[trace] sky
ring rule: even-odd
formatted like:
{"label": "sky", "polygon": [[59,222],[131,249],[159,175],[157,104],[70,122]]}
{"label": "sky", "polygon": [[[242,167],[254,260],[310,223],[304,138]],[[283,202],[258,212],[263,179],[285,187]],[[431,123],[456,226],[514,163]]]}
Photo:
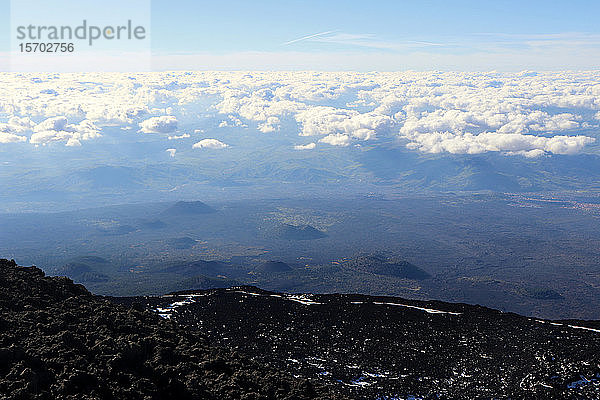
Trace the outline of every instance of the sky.
{"label": "sky", "polygon": [[[531,70],[594,70],[600,65],[600,29],[596,21],[600,12],[600,3],[596,1],[442,1],[279,1],[262,0],[248,1],[194,1],[190,0],[158,1],[140,0],[125,2],[108,1],[102,2],[80,1],[84,6],[73,7],[65,0],[50,3],[30,0],[14,0],[13,8],[31,9],[31,15],[42,14],[46,20],[58,19],[78,24],[86,4],[90,11],[89,20],[99,19],[105,14],[114,19],[136,18],[150,10],[152,64],[143,69],[159,70],[325,70],[386,71],[409,70],[510,71]],[[11,33],[10,21],[0,25],[0,50],[8,51]],[[130,53],[123,53],[121,59],[95,65],[119,65],[126,71],[133,58]],[[10,20],[10,1],[0,0],[0,14]],[[49,64],[54,68],[76,68],[77,63],[65,62],[60,67]],[[95,11],[100,3],[103,12]]]}
{"label": "sky", "polygon": [[[504,35],[547,35],[571,33],[598,33],[596,14],[600,9],[598,2],[499,1],[495,2],[467,1],[308,1],[264,1],[192,2],[153,2],[153,28],[156,32],[154,46],[161,51],[179,47],[193,51],[234,51],[261,50],[278,51],[283,43],[309,35],[330,31],[340,34],[364,36],[372,35],[372,42],[398,44],[413,41],[452,44],[472,39],[485,40],[487,35],[496,36],[496,40],[504,40]],[[297,43],[296,48],[310,50],[319,48],[316,41],[304,41],[305,47]],[[346,47],[341,43],[334,43],[330,50],[342,50]],[[175,20],[178,25],[176,29],[172,25]]]}

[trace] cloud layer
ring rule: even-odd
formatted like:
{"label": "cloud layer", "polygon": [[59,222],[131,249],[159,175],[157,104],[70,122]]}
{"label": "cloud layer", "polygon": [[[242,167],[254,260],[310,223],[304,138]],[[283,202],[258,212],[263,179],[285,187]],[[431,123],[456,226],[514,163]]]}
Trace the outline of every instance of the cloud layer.
{"label": "cloud layer", "polygon": [[177,118],[173,116],[160,116],[158,117],[152,117],[140,123],[139,124],[141,132],[148,133],[170,133],[176,131],[177,127]]}
{"label": "cloud layer", "polygon": [[223,149],[228,147],[228,145],[216,139],[203,139],[196,143],[192,146],[193,148],[202,149]]}
{"label": "cloud layer", "polygon": [[[249,132],[258,146],[277,137],[288,138],[289,149],[308,150],[328,146],[332,148],[383,142],[400,144],[413,151],[431,153],[469,154],[497,152],[511,156],[537,157],[549,154],[576,154],[587,150],[598,135],[600,119],[600,71],[587,72],[458,73],[426,72],[372,73],[260,72],[201,72],[126,74],[0,74],[0,145],[49,145],[57,142],[69,146],[78,146],[89,140],[102,139],[103,131],[116,126],[126,135],[130,132],[151,133],[156,141],[177,140],[177,144],[197,148],[227,148],[227,144],[218,139],[198,139],[205,132],[214,137],[226,132]],[[310,137],[310,145],[296,145],[299,136]]]}

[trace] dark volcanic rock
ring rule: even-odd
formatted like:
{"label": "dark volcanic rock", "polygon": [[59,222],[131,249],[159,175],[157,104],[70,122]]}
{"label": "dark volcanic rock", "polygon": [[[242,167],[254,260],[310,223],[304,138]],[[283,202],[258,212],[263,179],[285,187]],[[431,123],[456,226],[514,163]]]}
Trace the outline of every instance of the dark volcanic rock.
{"label": "dark volcanic rock", "polygon": [[238,287],[154,298],[117,299],[122,302],[143,301],[149,309],[160,309],[163,314],[188,329],[203,332],[214,342],[229,346],[262,362],[306,378],[318,378],[322,384],[345,392],[356,399],[600,399],[600,322],[572,321],[543,321],[472,305],[417,301],[398,298],[343,294],[319,295],[294,295],[270,292],[251,287]]}
{"label": "dark volcanic rock", "polygon": [[193,276],[205,275],[206,276],[216,276],[220,274],[225,274],[228,268],[225,264],[219,261],[213,261],[197,260],[195,261],[183,261],[166,263],[158,272],[171,273],[182,275]]}
{"label": "dark volcanic rock", "polygon": [[7,399],[284,399],[342,398],[311,384],[309,380],[297,379],[252,361],[235,352],[211,345],[201,333],[187,331],[152,313],[145,311],[136,303],[127,308],[90,294],[83,286],[74,284],[70,279],[58,277],[46,277],[40,269],[19,267],[12,261],[0,260],[0,398]]}
{"label": "dark volcanic rock", "polygon": [[257,266],[256,271],[260,272],[269,273],[273,273],[288,272],[293,269],[287,264],[283,262],[279,261],[266,261]]}
{"label": "dark volcanic rock", "polygon": [[297,226],[288,224],[284,224],[276,228],[275,233],[275,237],[280,239],[293,240],[312,240],[327,237],[327,234],[309,225]]}
{"label": "dark volcanic rock", "polygon": [[215,210],[206,204],[200,201],[179,201],[169,208],[163,212],[163,215],[174,216],[190,216],[211,213],[215,212]]}
{"label": "dark volcanic rock", "polygon": [[532,288],[525,291],[525,295],[532,298],[540,300],[561,300],[564,298],[559,293],[551,289],[547,288]]}
{"label": "dark volcanic rock", "polygon": [[343,262],[345,267],[360,271],[381,275],[393,276],[399,278],[419,280],[429,278],[430,274],[418,267],[406,261],[400,260],[392,260],[382,255],[371,254],[359,255]]}

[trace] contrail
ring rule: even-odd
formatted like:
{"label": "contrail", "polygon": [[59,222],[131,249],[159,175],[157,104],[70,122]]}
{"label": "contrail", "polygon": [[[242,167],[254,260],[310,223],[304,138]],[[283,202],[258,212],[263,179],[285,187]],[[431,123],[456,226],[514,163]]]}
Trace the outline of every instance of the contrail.
{"label": "contrail", "polygon": [[330,34],[336,32],[334,31],[328,31],[319,33],[311,35],[310,35],[296,39],[283,43],[283,45],[288,45],[293,43],[303,41],[312,38]]}

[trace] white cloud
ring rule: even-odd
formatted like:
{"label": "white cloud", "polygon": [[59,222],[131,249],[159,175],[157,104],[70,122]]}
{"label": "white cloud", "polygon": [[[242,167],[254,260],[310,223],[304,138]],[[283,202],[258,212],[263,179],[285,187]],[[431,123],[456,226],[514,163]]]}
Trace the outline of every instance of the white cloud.
{"label": "white cloud", "polygon": [[68,139],[65,145],[68,147],[77,147],[82,145],[79,139],[77,139],[73,137],[72,137]]}
{"label": "white cloud", "polygon": [[278,117],[271,116],[266,119],[266,121],[258,125],[258,130],[264,133],[270,133],[275,132],[279,130],[280,120]]}
{"label": "white cloud", "polygon": [[7,143],[11,143],[22,142],[27,141],[27,137],[18,135],[8,132],[1,132],[0,130],[0,143],[6,144]]}
{"label": "white cloud", "polygon": [[326,32],[322,32],[305,36],[288,41],[282,44],[284,45],[288,45],[299,42],[307,40],[316,38],[322,36],[326,36],[334,33],[337,31],[324,31]]}
{"label": "white cloud", "polygon": [[560,136],[546,137],[531,135],[497,133],[487,132],[476,135],[470,133],[456,134],[449,132],[432,132],[434,133],[419,134],[412,137],[412,142],[407,146],[428,153],[441,153],[446,152],[456,154],[476,154],[493,151],[503,151],[530,156],[535,155],[540,155],[546,152],[558,154],[575,154],[581,151],[586,145],[595,142],[594,138],[583,136]]}
{"label": "white cloud", "polygon": [[223,149],[229,147],[228,145],[216,139],[203,139],[193,145],[193,148],[206,149]]}
{"label": "white cloud", "polygon": [[57,117],[49,118],[35,126],[34,131],[38,132],[45,131],[64,131],[67,126],[67,118],[63,116],[59,116]]}
{"label": "white cloud", "polygon": [[232,127],[238,127],[247,128],[247,125],[242,122],[238,117],[232,115],[228,115],[228,120],[222,120],[218,126],[219,128]]}
{"label": "white cloud", "polygon": [[325,143],[328,144],[335,146],[340,146],[344,147],[349,145],[350,143],[350,139],[348,135],[342,134],[331,134],[319,140],[319,142]]}
{"label": "white cloud", "polygon": [[190,137],[190,134],[185,133],[181,135],[169,136],[168,135],[168,140],[176,140],[188,138]]}
{"label": "white cloud", "polygon": [[40,144],[45,145],[51,142],[64,142],[69,147],[80,146],[82,141],[88,140],[100,137],[99,129],[95,124],[88,120],[84,120],[77,124],[69,124],[66,116],[58,116],[46,119],[38,124],[33,128],[33,132],[29,139],[30,143],[38,145]]}
{"label": "white cloud", "polygon": [[546,154],[546,152],[540,149],[536,149],[534,150],[527,151],[521,150],[523,151],[507,152],[504,154],[509,155],[514,155],[523,156],[527,158],[535,158],[540,157]]}
{"label": "white cloud", "polygon": [[173,132],[177,129],[178,123],[177,118],[173,116],[168,116],[164,115],[166,116],[152,117],[140,123],[139,124],[141,132],[146,133],[168,133]]}
{"label": "white cloud", "polygon": [[13,116],[9,118],[7,123],[0,123],[0,132],[15,133],[23,133],[31,130],[35,127],[35,123],[30,119],[26,117],[21,118],[17,116]]}
{"label": "white cloud", "polygon": [[315,148],[316,147],[316,143],[313,142],[305,145],[295,145],[294,148],[296,150],[310,150]]}
{"label": "white cloud", "polygon": [[[287,140],[290,148],[297,139],[293,136],[311,136],[311,142],[343,146],[355,145],[365,142],[388,142],[399,138],[411,149],[422,152],[469,154],[493,151],[514,155],[529,156],[540,153],[575,154],[584,150],[598,134],[600,109],[600,71],[578,72],[499,73],[419,72],[408,71],[383,73],[329,72],[217,72],[106,74],[65,74],[58,77],[46,74],[0,75],[0,137],[1,142],[29,140],[33,145],[59,141],[73,147],[99,135],[102,128],[116,126],[124,136],[136,127],[147,133],[169,133],[168,140],[186,139],[190,134],[174,134],[179,125],[195,127],[213,126],[245,128],[243,135],[256,133],[256,141]],[[165,137],[159,136],[148,140],[166,141]],[[193,133],[202,133],[204,129],[195,129]]]}

